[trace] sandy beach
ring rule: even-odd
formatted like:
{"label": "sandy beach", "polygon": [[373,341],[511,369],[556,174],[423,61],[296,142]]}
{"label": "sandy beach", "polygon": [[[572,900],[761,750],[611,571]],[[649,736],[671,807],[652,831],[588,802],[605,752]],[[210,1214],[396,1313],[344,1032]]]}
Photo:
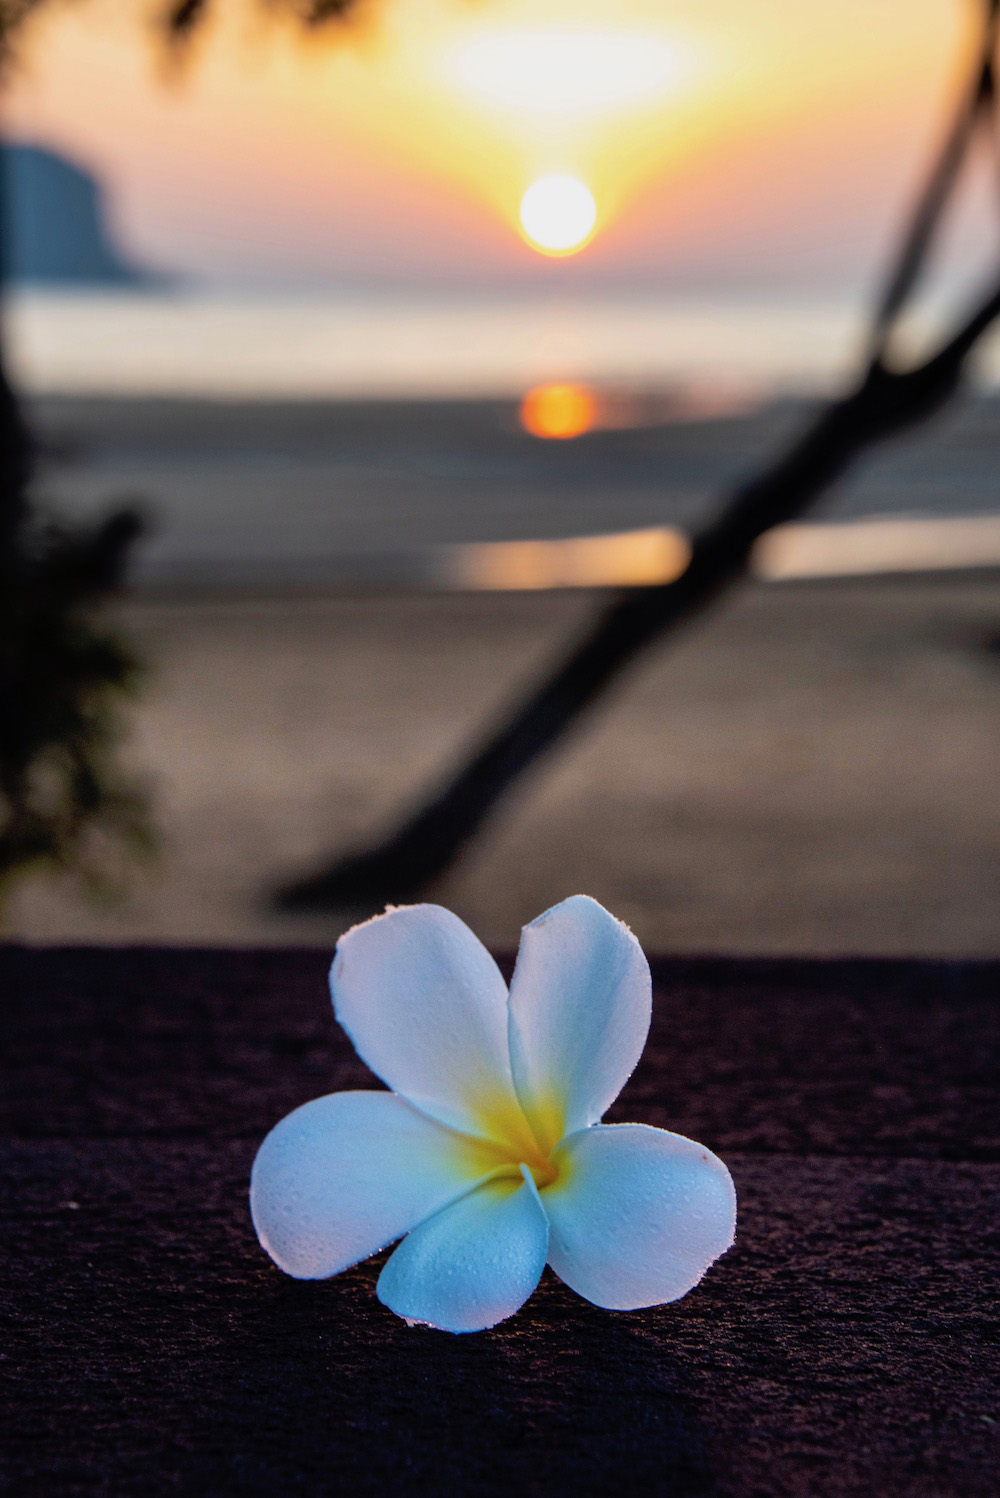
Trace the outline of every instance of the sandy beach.
{"label": "sandy beach", "polygon": [[[276,915],[268,901],[276,886],[389,827],[580,628],[601,597],[588,591],[489,594],[427,589],[428,559],[467,545],[699,523],[730,485],[781,444],[806,413],[794,400],[697,415],[670,391],[618,403],[634,424],[603,427],[574,442],[540,442],[518,426],[516,401],[216,401],[47,396],[32,407],[43,450],[42,489],[65,515],[90,515],[119,498],[137,498],[152,519],[121,616],[149,670],[144,694],[132,713],[126,759],[151,793],[162,849],[124,905],[97,910],[66,884],[25,886],[10,911],[10,934],[29,941],[329,943],[364,907],[307,919]],[[593,892],[659,951],[988,955],[1000,952],[1000,749],[1000,571],[748,585],[681,638],[647,656],[566,743],[524,783],[433,897],[455,907],[493,944],[511,945],[521,923],[573,890]],[[811,517],[830,526],[869,517],[996,517],[996,398],[966,396],[944,419],[874,455]]]}
{"label": "sandy beach", "polygon": [[[996,955],[1000,950],[997,897],[1000,892],[1000,576],[748,586],[668,649],[655,650],[509,801],[457,870],[430,893],[460,912],[491,944],[510,946],[521,923],[569,892],[589,891],[628,921],[651,948],[676,952]],[[437,774],[586,618],[596,603],[588,593],[484,595],[343,593],[324,596],[145,594],[129,601],[122,617],[151,666],[146,692],[134,714],[128,758],[150,787],[163,841],[159,860],[121,908],[96,910],[65,884],[25,886],[12,905],[10,935],[40,942],[328,943],[363,910],[306,919],[274,915],[267,896],[280,881],[378,833]]]}

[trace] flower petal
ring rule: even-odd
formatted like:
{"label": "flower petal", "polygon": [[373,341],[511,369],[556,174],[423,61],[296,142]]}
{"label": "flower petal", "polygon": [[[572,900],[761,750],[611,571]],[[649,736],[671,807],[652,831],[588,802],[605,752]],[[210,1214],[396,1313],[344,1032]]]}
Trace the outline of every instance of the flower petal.
{"label": "flower petal", "polygon": [[617,1096],[641,1055],[650,1024],[651,984],[649,968],[639,943],[626,926],[588,896],[574,896],[555,906],[524,928],[510,992],[510,1047],[514,1079],[522,1105],[545,1150],[564,1136],[597,1121]]}
{"label": "flower petal", "polygon": [[253,1164],[250,1195],[252,1219],[262,1246],[285,1272],[302,1279],[326,1278],[380,1250],[464,1192],[496,1165],[475,1143],[437,1125],[392,1093],[358,1091],[333,1094],[307,1103],[284,1118],[264,1139]]}
{"label": "flower petal", "polygon": [[713,1261],[730,1247],[735,1237],[736,1194],[727,1166],[705,1147],[679,1135],[640,1125],[614,1125],[589,1128],[561,1142],[553,1157],[561,1176],[542,1195],[550,1226],[549,1263],[560,1278],[581,1296],[606,1309],[627,1310],[677,1300],[697,1284]]}
{"label": "flower petal", "polygon": [[490,1181],[421,1224],[399,1245],[383,1269],[376,1290],[384,1305],[405,1319],[453,1332],[470,1332],[489,1328],[515,1313],[536,1288],[545,1265],[548,1239],[547,1222],[533,1185],[507,1178]]}
{"label": "flower petal", "polygon": [[395,908],[347,932],[338,943],[329,981],[337,1018],[370,1068],[415,1106],[448,1126],[478,1134],[495,1134],[494,1115],[520,1114],[510,1070],[507,1030],[507,989],[499,970],[487,950],[457,916],[439,906],[428,904]]}

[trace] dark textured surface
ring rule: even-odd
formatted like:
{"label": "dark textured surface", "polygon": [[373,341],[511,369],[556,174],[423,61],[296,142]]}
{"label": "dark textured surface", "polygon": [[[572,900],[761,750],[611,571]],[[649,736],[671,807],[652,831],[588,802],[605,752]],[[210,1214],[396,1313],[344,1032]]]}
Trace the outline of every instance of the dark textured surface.
{"label": "dark textured surface", "polygon": [[365,1074],[335,1029],[325,992],[326,955],[307,952],[0,950],[4,1061],[0,1085],[3,1299],[0,1357],[4,1421],[0,1481],[10,1494],[450,1492],[990,1495],[1000,1490],[995,1291],[1000,1254],[997,1002],[1000,964],[672,961],[659,963],[652,1041],[614,1116],[671,1126],[720,1150],[732,1168],[742,1204],[738,1245],[688,1298],[673,1307],[619,1316],[590,1308],[548,1275],[525,1311],[495,1331],[463,1339],[404,1327],[373,1299],[378,1259],[321,1285],[282,1277],[257,1248],[246,1209],[247,1171],[262,1133],[292,1106],[326,1090],[365,1083]]}

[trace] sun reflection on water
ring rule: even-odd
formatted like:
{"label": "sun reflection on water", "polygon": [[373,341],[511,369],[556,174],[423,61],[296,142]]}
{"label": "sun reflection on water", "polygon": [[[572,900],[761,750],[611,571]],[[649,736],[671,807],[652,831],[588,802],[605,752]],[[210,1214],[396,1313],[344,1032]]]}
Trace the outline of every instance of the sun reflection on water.
{"label": "sun reflection on water", "polygon": [[519,414],[522,427],[533,436],[545,439],[565,440],[575,438],[593,429],[597,423],[599,414],[598,400],[594,392],[584,384],[552,382],[533,387],[523,397]]}

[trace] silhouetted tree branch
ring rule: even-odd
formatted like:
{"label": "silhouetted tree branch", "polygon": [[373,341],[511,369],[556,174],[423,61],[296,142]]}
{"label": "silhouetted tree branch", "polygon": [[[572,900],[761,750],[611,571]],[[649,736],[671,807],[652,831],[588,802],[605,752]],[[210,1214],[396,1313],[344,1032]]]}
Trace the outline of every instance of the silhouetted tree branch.
{"label": "silhouetted tree branch", "polygon": [[885,357],[887,339],[896,319],[911,296],[925,268],[947,206],[978,131],[989,130],[996,105],[995,57],[1000,16],[1000,0],[984,0],[981,37],[967,86],[961,90],[951,126],[945,131],[943,143],[916,203],[907,232],[902,237],[899,252],[890,270],[873,316],[869,356],[872,360]]}
{"label": "silhouetted tree branch", "polygon": [[968,353],[1000,313],[1000,280],[929,358],[911,370],[891,370],[886,363],[890,335],[920,278],[946,206],[979,128],[989,128],[994,92],[994,67],[1000,0],[985,0],[983,31],[967,87],[914,210],[873,315],[867,367],[852,392],[828,406],[780,459],[741,487],[721,506],[717,517],[694,538],[688,567],[676,581],[660,587],[629,589],[600,614],[586,634],[503,719],[450,778],[392,834],[376,847],[342,858],[278,892],[277,904],[285,910],[324,910],[346,905],[368,905],[411,898],[447,869],[518,779],[561,737],[632,661],[661,636],[687,622],[745,573],[753,546],[764,532],[803,514],[872,445],[925,419],[947,401],[958,385]]}

